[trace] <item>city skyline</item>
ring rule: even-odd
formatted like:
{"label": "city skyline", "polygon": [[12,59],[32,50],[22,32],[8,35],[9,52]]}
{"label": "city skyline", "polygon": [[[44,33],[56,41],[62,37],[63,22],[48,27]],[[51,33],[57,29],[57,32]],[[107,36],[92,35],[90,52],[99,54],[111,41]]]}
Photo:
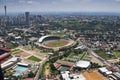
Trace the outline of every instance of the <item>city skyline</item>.
{"label": "city skyline", "polygon": [[120,0],[0,0],[0,8],[1,12],[0,13],[4,13],[4,5],[8,6],[7,7],[7,11],[10,12],[27,12],[25,11],[34,12],[115,12],[119,13],[120,11]]}

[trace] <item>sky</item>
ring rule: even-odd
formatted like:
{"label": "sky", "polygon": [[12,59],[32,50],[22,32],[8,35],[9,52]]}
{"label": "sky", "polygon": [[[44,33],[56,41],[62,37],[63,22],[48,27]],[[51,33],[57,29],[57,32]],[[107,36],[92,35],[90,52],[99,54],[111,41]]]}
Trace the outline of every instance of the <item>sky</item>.
{"label": "sky", "polygon": [[34,12],[118,12],[119,14],[120,10],[120,0],[0,0],[0,13],[3,13],[4,11],[4,5],[8,6],[7,7],[7,11],[10,12],[27,12],[25,11]]}

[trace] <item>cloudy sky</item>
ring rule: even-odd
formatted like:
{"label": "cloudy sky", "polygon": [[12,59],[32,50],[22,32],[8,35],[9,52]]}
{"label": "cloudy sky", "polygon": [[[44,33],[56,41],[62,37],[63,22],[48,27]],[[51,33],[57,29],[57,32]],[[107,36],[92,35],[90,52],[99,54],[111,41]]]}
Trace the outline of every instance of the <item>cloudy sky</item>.
{"label": "cloudy sky", "polygon": [[0,12],[4,12],[4,5],[8,6],[7,7],[8,12],[23,12],[27,11],[34,12],[71,12],[69,11],[76,12],[120,12],[120,0],[0,0]]}

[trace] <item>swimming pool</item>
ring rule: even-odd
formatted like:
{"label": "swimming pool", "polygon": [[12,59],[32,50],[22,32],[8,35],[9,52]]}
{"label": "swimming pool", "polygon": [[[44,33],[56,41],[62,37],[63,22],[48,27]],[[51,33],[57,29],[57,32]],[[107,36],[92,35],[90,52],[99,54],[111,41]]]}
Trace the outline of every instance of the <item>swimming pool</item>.
{"label": "swimming pool", "polygon": [[21,76],[21,74],[17,72],[16,72],[12,75],[15,76]]}
{"label": "swimming pool", "polygon": [[18,66],[14,69],[17,71],[19,71],[23,72],[27,70],[27,68],[28,67]]}
{"label": "swimming pool", "polygon": [[28,68],[23,66],[17,65],[14,69],[16,72],[12,75],[15,76],[21,76],[22,74],[20,73],[24,73]]}

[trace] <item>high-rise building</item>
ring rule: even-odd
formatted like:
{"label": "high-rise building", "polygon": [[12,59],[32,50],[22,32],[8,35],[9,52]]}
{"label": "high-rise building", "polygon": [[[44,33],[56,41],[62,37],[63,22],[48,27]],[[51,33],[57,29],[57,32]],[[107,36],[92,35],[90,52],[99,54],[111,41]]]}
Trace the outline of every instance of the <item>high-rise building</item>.
{"label": "high-rise building", "polygon": [[4,7],[5,13],[5,17],[7,14],[6,4]]}
{"label": "high-rise building", "polygon": [[29,20],[30,22],[29,12],[25,12],[26,24],[26,25],[28,28],[30,23]]}
{"label": "high-rise building", "polygon": [[7,27],[7,13],[6,4],[4,7],[5,13],[4,24],[5,27]]}

